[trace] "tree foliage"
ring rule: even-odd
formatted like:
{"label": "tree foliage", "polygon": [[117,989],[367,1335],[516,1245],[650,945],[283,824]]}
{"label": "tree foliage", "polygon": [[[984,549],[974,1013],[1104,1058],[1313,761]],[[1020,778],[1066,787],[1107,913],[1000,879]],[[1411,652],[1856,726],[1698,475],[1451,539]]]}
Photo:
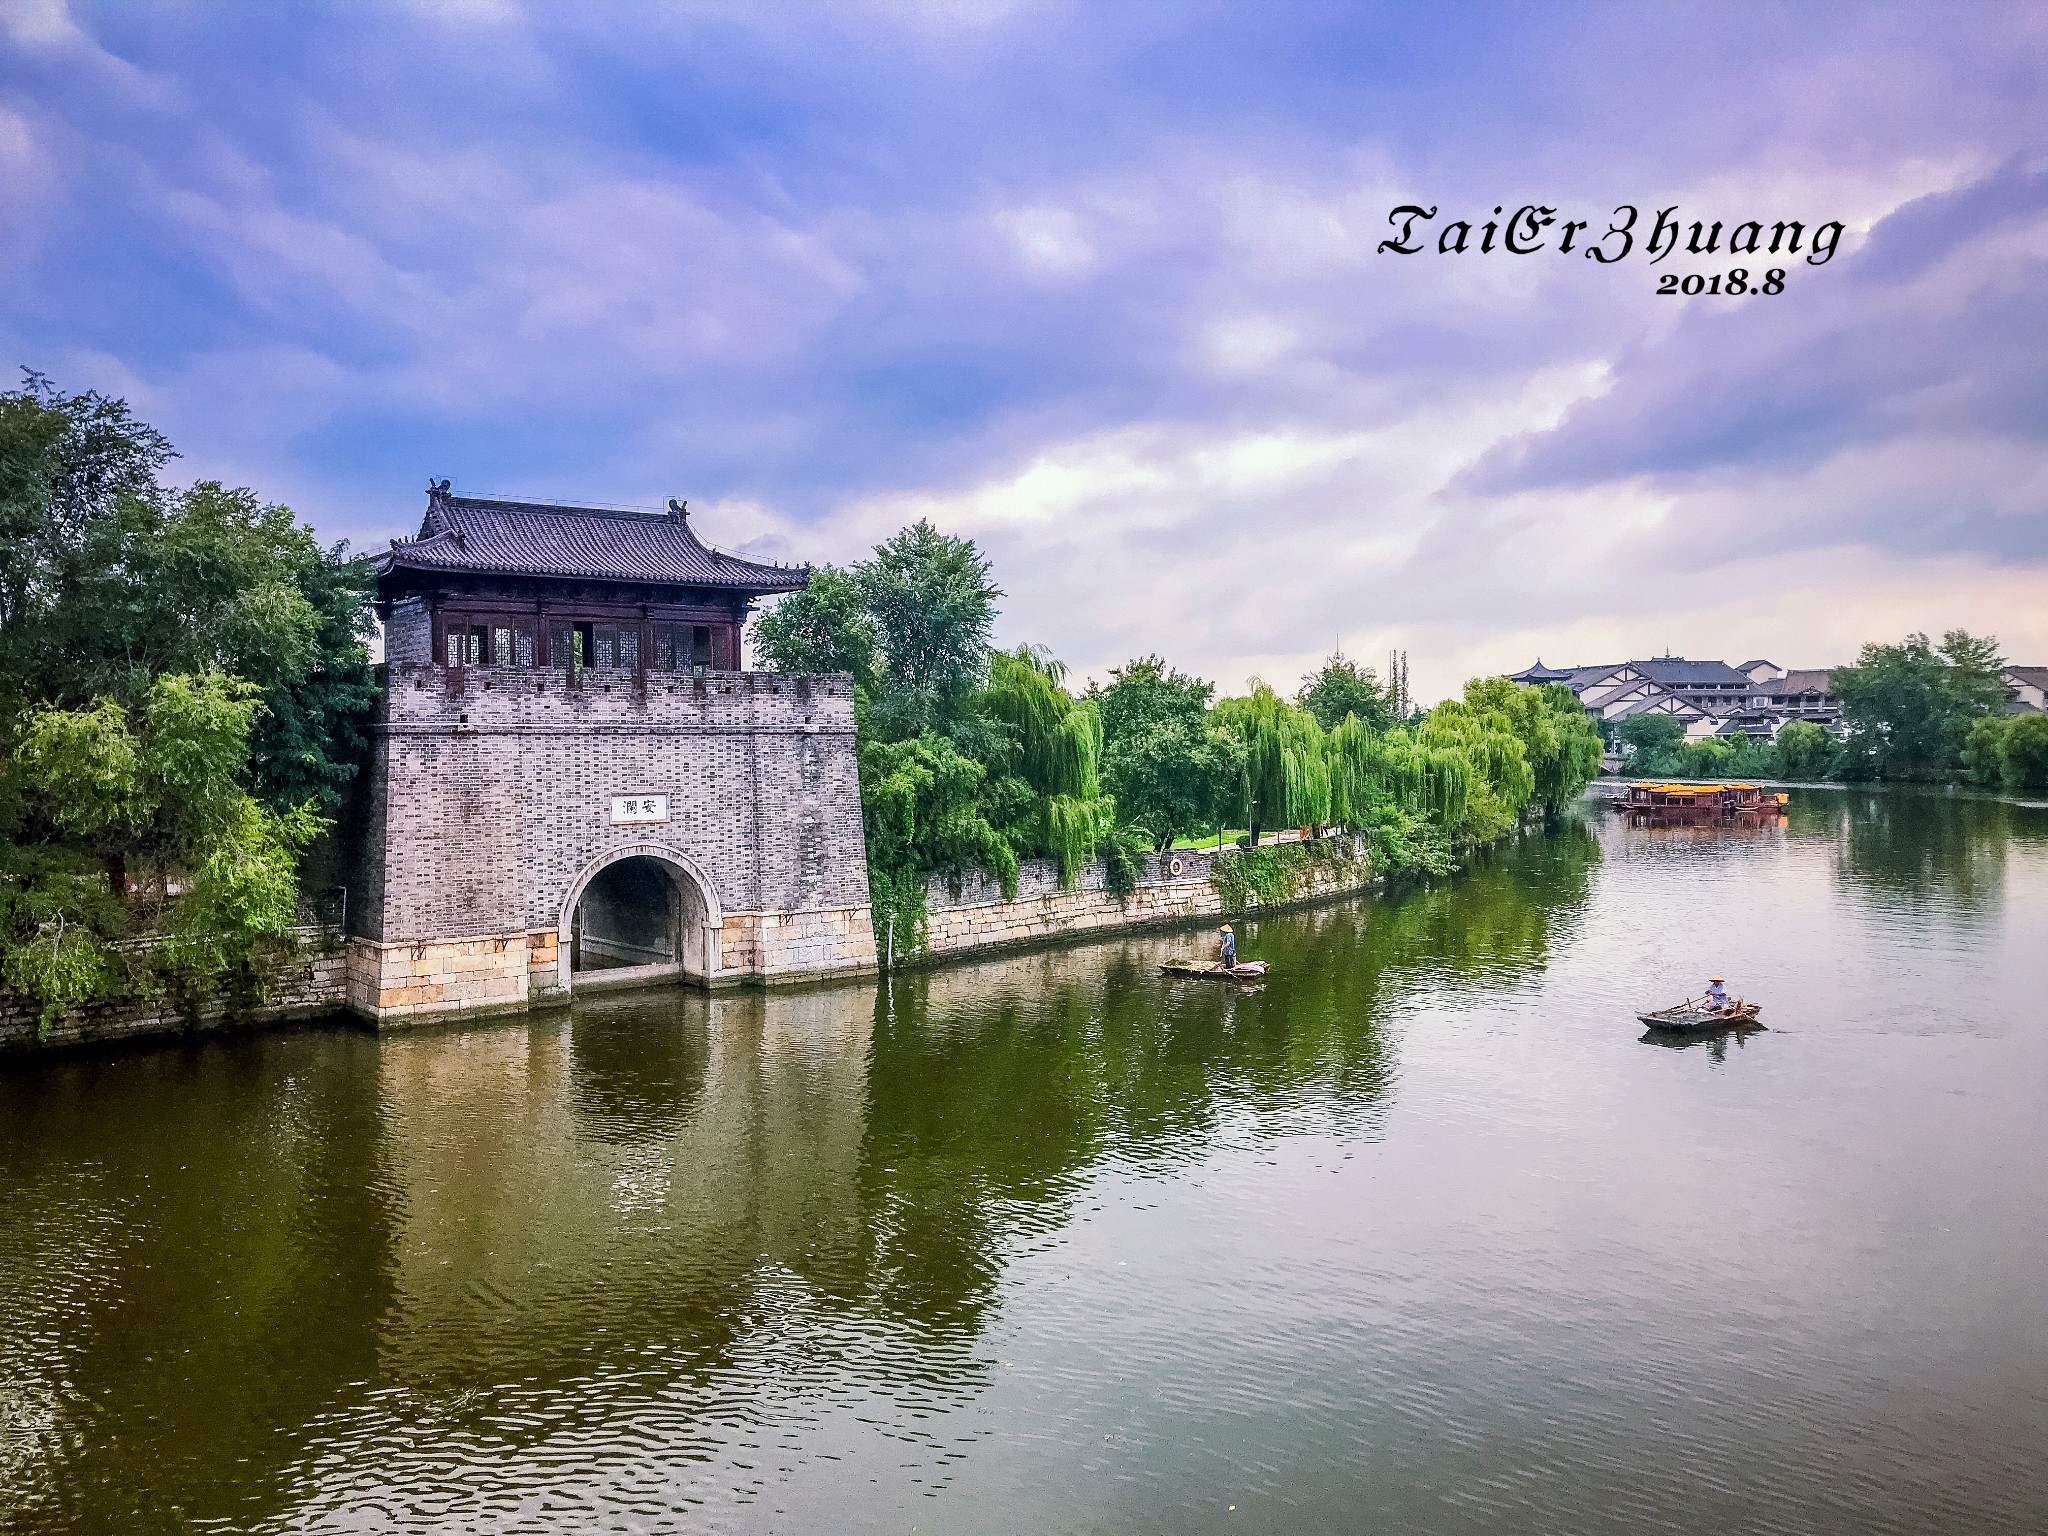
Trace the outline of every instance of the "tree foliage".
{"label": "tree foliage", "polygon": [[1973,782],[2018,792],[2040,792],[2048,789],[2048,715],[2031,712],[2014,715],[1983,715],[1973,722],[1963,753],[1963,764]]}
{"label": "tree foliage", "polygon": [[1616,738],[1626,753],[1629,767],[1637,773],[1669,771],[1662,766],[1670,754],[1675,753],[1683,743],[1685,734],[1684,723],[1672,715],[1654,712],[1643,712],[1625,717],[1616,727]]}
{"label": "tree foliage", "polygon": [[1839,745],[1832,733],[1813,721],[1795,720],[1785,724],[1780,730],[1775,743],[1775,760],[1773,768],[1777,777],[1794,781],[1817,781],[1827,779],[1835,773],[1840,759]]}
{"label": "tree foliage", "polygon": [[1348,717],[1356,717],[1371,730],[1384,731],[1396,723],[1392,702],[1372,668],[1359,665],[1338,652],[1331,654],[1316,673],[1304,678],[1296,702],[1306,709],[1325,730],[1334,730]]}
{"label": "tree foliage", "polygon": [[1211,683],[1174,670],[1159,656],[1145,656],[1112,670],[1109,685],[1091,687],[1087,696],[1102,720],[1104,742],[1103,781],[1122,823],[1148,832],[1153,848],[1163,850],[1211,821],[1234,813],[1238,784],[1243,772],[1243,748],[1235,737],[1210,723]]}
{"label": "tree foliage", "polygon": [[769,669],[793,673],[849,673],[862,691],[872,691],[878,650],[878,631],[857,576],[828,565],[812,569],[806,589],[789,595],[755,621],[754,640],[757,656]]}
{"label": "tree foliage", "polygon": [[989,564],[972,540],[943,534],[923,519],[884,542],[853,570],[878,639],[884,686],[877,704],[897,734],[913,734],[942,722],[984,678],[1000,589],[993,585]]}
{"label": "tree foliage", "polygon": [[1581,793],[1600,763],[1600,734],[1568,689],[1525,689],[1504,679],[1476,680],[1459,699],[1402,725],[1372,671],[1333,655],[1291,702],[1255,678],[1244,695],[1215,701],[1212,683],[1177,671],[1156,655],[1136,658],[1076,698],[1058,661],[1028,646],[1000,652],[989,645],[998,593],[979,548],[920,523],[897,534],[848,571],[816,570],[810,585],[756,622],[755,653],[776,670],[846,670],[857,679],[861,782],[876,922],[892,926],[899,954],[920,944],[928,882],[983,870],[1014,891],[1020,859],[1050,857],[1069,886],[1089,858],[1102,857],[1112,893],[1129,889],[1144,849],[1241,819],[1255,845],[1269,828],[1344,826],[1366,839],[1380,869],[1444,872],[1460,850],[1495,840],[1530,811],[1554,812]]}
{"label": "tree foliage", "polygon": [[112,946],[135,933],[157,933],[168,942],[152,953],[187,980],[201,981],[250,958],[260,940],[283,938],[297,917],[297,856],[329,824],[307,804],[280,814],[246,791],[251,733],[260,706],[256,685],[222,673],[166,674],[154,679],[135,719],[110,697],[73,710],[45,704],[27,711],[6,777],[12,835],[0,857],[0,969],[11,986],[41,999],[47,1012],[87,1000],[123,982],[147,981],[130,963],[126,976]]}
{"label": "tree foliage", "polygon": [[[144,952],[190,980],[242,962],[263,939],[282,936],[296,916],[298,856],[344,797],[362,756],[361,726],[375,695],[368,657],[370,570],[339,545],[324,550],[288,510],[210,481],[175,491],[159,479],[173,452],[160,433],[135,420],[124,403],[94,393],[67,395],[33,373],[22,388],[0,395],[0,974],[51,1011],[150,980]],[[117,942],[150,937],[141,950]]]}
{"label": "tree foliage", "polygon": [[1885,780],[1942,780],[1960,770],[1973,722],[2004,707],[2008,696],[1995,639],[1951,629],[1937,646],[1924,634],[1913,634],[1896,644],[1865,644],[1856,666],[1834,671],[1831,686],[1841,702],[1849,734],[1843,756],[1847,776]]}
{"label": "tree foliage", "polygon": [[1049,855],[1057,861],[1062,883],[1071,886],[1114,822],[1114,804],[1100,792],[1101,725],[1094,703],[1076,699],[1063,687],[1064,669],[1059,663],[1025,648],[991,657],[988,682],[975,701],[978,712],[1005,728],[1012,745],[1006,761],[1029,792],[1023,799],[1023,815],[1011,818],[1007,831],[1020,852]]}
{"label": "tree foliage", "polygon": [[372,573],[341,544],[324,549],[287,509],[211,481],[173,492],[156,478],[173,453],[160,434],[133,419],[124,403],[94,394],[67,396],[33,373],[23,389],[0,395],[0,687],[0,712],[11,718],[32,702],[76,706],[104,696],[135,708],[158,676],[220,671],[255,683],[264,705],[250,743],[250,783],[265,803],[280,811],[310,799],[326,813],[339,807],[364,755],[361,726],[375,697],[368,656]]}

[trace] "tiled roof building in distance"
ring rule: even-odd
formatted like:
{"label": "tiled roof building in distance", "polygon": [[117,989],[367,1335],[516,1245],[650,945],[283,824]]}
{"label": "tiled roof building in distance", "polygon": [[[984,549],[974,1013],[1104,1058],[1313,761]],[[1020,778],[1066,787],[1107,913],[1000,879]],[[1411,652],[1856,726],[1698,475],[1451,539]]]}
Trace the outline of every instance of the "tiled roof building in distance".
{"label": "tiled roof building in distance", "polygon": [[2014,713],[2048,711],[2048,667],[2032,666],[2007,666],[2001,674],[2014,695],[2009,710]]}
{"label": "tiled roof building in distance", "polygon": [[1568,669],[1549,668],[1540,663],[1512,676],[1516,682],[1561,682],[1572,689],[1596,720],[1618,720],[1645,713],[1665,713],[1683,722],[1688,740],[1739,734],[1770,740],[1791,719],[1809,719],[1839,731],[1839,711],[1827,687],[1829,673],[1824,669],[1789,671],[1761,658],[1733,668],[1724,662],[1668,656]]}

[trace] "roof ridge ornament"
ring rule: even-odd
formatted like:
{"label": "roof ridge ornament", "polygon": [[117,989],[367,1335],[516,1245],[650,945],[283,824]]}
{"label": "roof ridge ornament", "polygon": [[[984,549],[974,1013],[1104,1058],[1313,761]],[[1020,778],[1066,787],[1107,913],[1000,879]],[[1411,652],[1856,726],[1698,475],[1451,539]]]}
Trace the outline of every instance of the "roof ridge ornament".
{"label": "roof ridge ornament", "polygon": [[444,501],[450,498],[452,485],[452,481],[446,477],[437,481],[430,478],[428,488],[429,500]]}
{"label": "roof ridge ornament", "polygon": [[671,519],[686,523],[688,522],[687,501],[671,497],[666,502],[667,512]]}

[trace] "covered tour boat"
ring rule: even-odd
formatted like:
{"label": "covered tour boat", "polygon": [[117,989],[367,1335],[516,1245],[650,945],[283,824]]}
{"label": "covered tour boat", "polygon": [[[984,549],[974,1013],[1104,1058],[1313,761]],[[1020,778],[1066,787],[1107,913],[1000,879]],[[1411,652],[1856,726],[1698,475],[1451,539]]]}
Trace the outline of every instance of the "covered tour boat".
{"label": "covered tour boat", "polygon": [[1771,792],[1751,783],[1700,783],[1636,782],[1626,785],[1624,793],[1613,802],[1616,810],[1627,812],[1686,812],[1717,815],[1742,814],[1781,815],[1790,798],[1783,792]]}

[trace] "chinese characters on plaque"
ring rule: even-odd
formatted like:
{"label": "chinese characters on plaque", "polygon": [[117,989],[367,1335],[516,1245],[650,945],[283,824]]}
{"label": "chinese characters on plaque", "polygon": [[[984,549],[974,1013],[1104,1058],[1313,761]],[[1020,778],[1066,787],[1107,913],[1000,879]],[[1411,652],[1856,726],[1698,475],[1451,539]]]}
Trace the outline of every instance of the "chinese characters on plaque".
{"label": "chinese characters on plaque", "polygon": [[610,804],[610,823],[616,825],[663,823],[669,820],[666,795],[636,795],[612,798]]}

